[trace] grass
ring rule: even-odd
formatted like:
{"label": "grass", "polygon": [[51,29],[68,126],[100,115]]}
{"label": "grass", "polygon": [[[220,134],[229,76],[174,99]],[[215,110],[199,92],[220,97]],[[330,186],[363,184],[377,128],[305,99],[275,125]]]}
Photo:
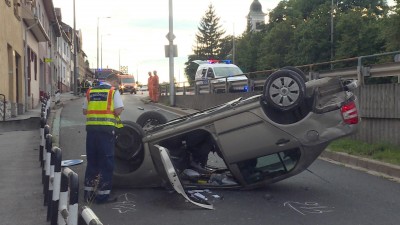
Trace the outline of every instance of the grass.
{"label": "grass", "polygon": [[397,165],[400,165],[400,146],[397,146],[386,143],[382,143],[370,144],[360,141],[348,139],[340,139],[331,143],[328,147],[329,150],[336,152],[342,152],[347,153],[351,155],[357,156],[364,157],[380,161]]}

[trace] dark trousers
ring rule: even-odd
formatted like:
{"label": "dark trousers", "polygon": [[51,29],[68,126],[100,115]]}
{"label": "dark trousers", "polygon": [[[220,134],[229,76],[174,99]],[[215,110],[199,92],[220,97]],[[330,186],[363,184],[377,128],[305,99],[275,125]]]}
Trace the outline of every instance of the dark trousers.
{"label": "dark trousers", "polygon": [[112,180],[114,165],[114,155],[115,137],[112,133],[108,132],[96,131],[87,131],[86,145],[87,165],[85,175],[84,190],[84,194],[85,198],[91,198],[95,195],[98,202],[104,201],[108,199],[112,186]]}

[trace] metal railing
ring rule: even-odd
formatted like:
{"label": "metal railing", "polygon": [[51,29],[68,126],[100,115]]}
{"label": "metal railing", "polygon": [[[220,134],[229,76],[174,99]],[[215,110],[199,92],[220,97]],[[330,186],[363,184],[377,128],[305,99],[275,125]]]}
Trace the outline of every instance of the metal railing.
{"label": "metal railing", "polygon": [[86,224],[102,225],[99,219],[89,207],[83,205],[79,211],[79,182],[78,175],[68,167],[63,167],[62,158],[62,152],[60,148],[55,146],[53,148],[52,137],[50,127],[47,123],[48,118],[50,114],[50,98],[45,97],[41,99],[42,103],[40,126],[40,144],[39,159],[42,170],[42,179],[44,199],[44,205],[47,206],[47,220],[52,225],[78,225],[79,220],[79,216],[83,219]]}
{"label": "metal railing", "polygon": [[[361,86],[364,82],[364,78],[374,78],[392,76],[399,76],[398,82],[400,83],[400,62],[390,62],[368,65],[368,59],[376,57],[390,56],[391,55],[400,54],[400,51],[394,51],[385,53],[363,56],[344,59],[318,63],[296,66],[298,68],[303,70],[309,80],[322,78],[325,77],[338,77],[346,79],[359,79]],[[237,75],[235,76],[241,76],[245,75],[248,79],[247,81],[228,81],[229,77],[208,79],[204,84],[193,82],[186,86],[187,83],[177,84],[175,89],[177,95],[192,95],[208,93],[219,93],[215,90],[221,90],[226,93],[233,89],[238,89],[247,85],[247,92],[263,90],[264,83],[267,77],[279,69],[268,70],[258,71]],[[169,95],[169,84],[164,85],[160,85],[160,95]],[[218,82],[213,83],[213,80],[218,80]],[[331,69],[335,67],[337,69]]]}

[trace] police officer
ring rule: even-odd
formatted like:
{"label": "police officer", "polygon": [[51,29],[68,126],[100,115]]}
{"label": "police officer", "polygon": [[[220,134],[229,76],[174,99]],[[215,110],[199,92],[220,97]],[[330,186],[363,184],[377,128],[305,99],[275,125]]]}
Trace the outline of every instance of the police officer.
{"label": "police officer", "polygon": [[86,115],[86,129],[87,133],[86,142],[87,167],[86,168],[84,184],[84,199],[89,202],[94,201],[99,204],[110,202],[115,202],[117,198],[110,198],[114,163],[115,129],[122,127],[120,116],[124,108],[120,94],[115,87],[118,87],[118,78],[116,74],[111,74],[106,79],[106,81],[88,91],[83,106],[83,114]]}

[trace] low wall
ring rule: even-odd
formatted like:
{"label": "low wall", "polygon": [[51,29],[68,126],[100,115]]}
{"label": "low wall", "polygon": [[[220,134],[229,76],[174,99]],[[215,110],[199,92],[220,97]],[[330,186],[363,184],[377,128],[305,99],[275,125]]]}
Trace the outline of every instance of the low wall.
{"label": "low wall", "polygon": [[[359,88],[355,93],[358,98],[360,107],[359,110],[362,122],[357,133],[351,136],[351,138],[369,143],[388,143],[400,146],[400,139],[398,135],[400,132],[400,84],[380,84],[376,85],[365,85]],[[183,108],[188,108],[198,110],[202,110],[221,104],[240,97],[246,98],[254,95],[261,94],[261,92],[250,92],[248,93],[230,93],[212,94],[190,95],[177,95],[175,99],[175,106]],[[159,100],[161,104],[169,105],[169,96],[161,96]]]}

